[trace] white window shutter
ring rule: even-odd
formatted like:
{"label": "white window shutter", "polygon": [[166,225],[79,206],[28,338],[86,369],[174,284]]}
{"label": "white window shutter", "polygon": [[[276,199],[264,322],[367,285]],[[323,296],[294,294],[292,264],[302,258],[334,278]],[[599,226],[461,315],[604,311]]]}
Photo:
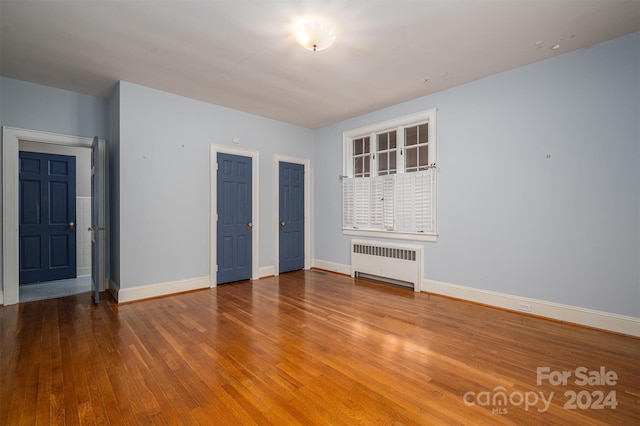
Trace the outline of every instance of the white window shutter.
{"label": "white window shutter", "polygon": [[355,225],[355,209],[354,178],[343,178],[343,228],[353,228]]}
{"label": "white window shutter", "polygon": [[425,171],[376,177],[343,178],[343,228],[350,228],[422,233],[436,233],[435,212],[435,169],[430,169]]}
{"label": "white window shutter", "polygon": [[388,176],[383,179],[383,221],[384,229],[389,230],[394,230],[394,211],[395,189],[395,176],[397,175]]}
{"label": "white window shutter", "polygon": [[355,208],[355,215],[354,219],[356,228],[368,228],[370,223],[370,194],[371,178],[366,177],[364,178],[354,178]]}
{"label": "white window shutter", "polygon": [[414,183],[414,177],[415,173],[396,174],[395,185],[395,207],[394,230],[405,232],[414,232],[413,215],[414,195],[413,191]]}
{"label": "white window shutter", "polygon": [[371,178],[370,198],[370,224],[372,229],[383,229],[384,223],[384,210],[383,206],[384,200],[384,178],[380,177]]}
{"label": "white window shutter", "polygon": [[431,233],[435,231],[435,216],[433,211],[434,207],[433,192],[434,177],[435,172],[433,168],[428,170],[415,173],[414,203],[415,225],[415,232]]}

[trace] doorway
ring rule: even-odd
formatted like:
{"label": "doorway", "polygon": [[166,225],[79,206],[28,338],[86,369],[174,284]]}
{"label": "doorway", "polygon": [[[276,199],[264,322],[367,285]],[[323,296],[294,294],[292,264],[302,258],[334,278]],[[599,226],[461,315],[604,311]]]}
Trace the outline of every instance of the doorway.
{"label": "doorway", "polygon": [[[7,127],[3,127],[3,158],[2,156],[4,189],[3,200],[3,232],[2,236],[3,270],[3,291],[0,298],[1,303],[5,305],[19,303],[19,195],[19,165],[18,156],[20,141],[25,141],[58,146],[81,148],[92,148],[93,139]],[[100,226],[104,228],[106,221],[106,202],[107,198],[106,175],[106,148],[101,140],[100,160],[105,166],[100,181],[98,197],[100,204],[99,214]],[[101,249],[100,266],[100,274],[94,278],[102,291],[106,288],[106,277],[104,265],[106,265],[106,251]],[[106,247],[106,240],[103,232],[99,242],[100,246]]]}
{"label": "doorway", "polygon": [[77,265],[76,192],[77,188],[76,175],[76,156],[29,151],[21,147],[19,154],[19,249],[20,257],[19,284],[21,285],[75,278],[77,274]]}
{"label": "doorway", "polygon": [[19,276],[19,303],[41,300],[91,292],[91,251],[89,230],[91,209],[90,178],[91,165],[90,150],[84,148],[38,143],[19,140],[19,179],[20,183],[19,228],[20,265]]}
{"label": "doorway", "polygon": [[[244,157],[249,159],[247,166],[251,168],[251,172],[249,194],[251,200],[250,237],[250,242],[251,252],[249,261],[251,274],[250,279],[254,280],[259,278],[259,273],[258,269],[259,261],[259,202],[258,198],[259,190],[259,155],[257,151],[248,150],[223,146],[211,145],[210,150],[210,267],[210,286],[215,287],[218,283],[218,271],[220,266],[218,263],[219,248],[218,247],[218,210],[218,158],[219,154],[227,154],[235,156]],[[244,223],[245,227],[249,225]]]}
{"label": "doorway", "polygon": [[222,153],[217,153],[217,160],[217,244],[217,284],[226,283],[250,279],[252,271],[252,247],[251,238],[253,229],[252,216],[252,178],[251,157]]}
{"label": "doorway", "polygon": [[279,165],[279,238],[279,273],[288,272],[304,268],[304,178],[305,172],[304,165],[281,161]]}
{"label": "doorway", "polygon": [[[293,270],[310,268],[311,235],[310,202],[311,175],[310,160],[306,159],[282,155],[274,155],[274,204],[275,208],[274,233],[274,253],[278,254],[274,262],[274,275]],[[288,191],[290,196],[288,200],[283,199]]]}

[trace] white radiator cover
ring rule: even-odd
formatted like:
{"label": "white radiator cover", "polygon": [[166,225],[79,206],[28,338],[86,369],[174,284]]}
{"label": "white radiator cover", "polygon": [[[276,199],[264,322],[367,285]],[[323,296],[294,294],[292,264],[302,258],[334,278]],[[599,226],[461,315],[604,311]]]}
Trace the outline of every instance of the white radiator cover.
{"label": "white radiator cover", "polygon": [[381,278],[413,284],[414,291],[419,292],[423,274],[423,247],[419,245],[389,243],[370,240],[351,240],[351,276],[354,277],[361,273],[375,276]]}

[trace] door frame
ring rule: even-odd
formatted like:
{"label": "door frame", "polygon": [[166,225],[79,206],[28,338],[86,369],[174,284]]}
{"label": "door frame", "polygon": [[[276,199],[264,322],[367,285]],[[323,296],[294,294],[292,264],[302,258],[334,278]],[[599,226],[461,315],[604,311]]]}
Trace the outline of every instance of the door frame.
{"label": "door frame", "polygon": [[279,223],[280,218],[279,211],[279,170],[280,162],[286,162],[304,165],[304,175],[304,270],[310,269],[311,263],[310,259],[311,243],[311,199],[310,195],[311,183],[311,168],[309,159],[278,154],[274,154],[274,159],[274,275],[279,276],[279,238],[280,240]]}
{"label": "door frame", "polygon": [[[93,138],[89,138],[3,126],[2,153],[2,211],[3,215],[2,222],[2,257],[3,293],[0,302],[5,305],[17,304],[19,300],[19,164],[18,158],[19,146],[19,140],[76,147],[91,148]],[[106,203],[107,199],[104,191],[100,199],[104,199],[100,214],[104,219],[107,209]],[[101,285],[101,290],[104,290],[104,277],[99,277]],[[105,191],[106,186],[101,184],[101,188]],[[106,167],[104,176],[106,185]],[[101,261],[105,260],[103,254]],[[104,244],[103,238],[100,244]],[[103,248],[102,253],[106,253]]]}
{"label": "door frame", "polygon": [[210,261],[210,287],[217,287],[217,272],[216,268],[217,262],[217,179],[217,154],[221,153],[242,156],[251,158],[252,176],[252,221],[253,225],[251,238],[252,250],[252,255],[251,280],[255,280],[259,279],[259,232],[260,228],[259,223],[259,153],[256,151],[225,146],[211,145],[210,148]]}

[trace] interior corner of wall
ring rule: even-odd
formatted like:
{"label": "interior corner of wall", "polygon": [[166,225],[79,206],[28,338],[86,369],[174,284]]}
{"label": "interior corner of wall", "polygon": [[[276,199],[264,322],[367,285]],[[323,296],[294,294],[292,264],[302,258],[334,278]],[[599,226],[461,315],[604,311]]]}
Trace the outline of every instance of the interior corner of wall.
{"label": "interior corner of wall", "polygon": [[120,287],[118,283],[114,281],[111,277],[107,277],[107,292],[111,294],[111,295],[114,299],[116,303],[118,303],[118,299],[119,291]]}
{"label": "interior corner of wall", "polygon": [[110,277],[107,278],[108,285],[108,289],[119,291],[120,287],[120,285]]}

